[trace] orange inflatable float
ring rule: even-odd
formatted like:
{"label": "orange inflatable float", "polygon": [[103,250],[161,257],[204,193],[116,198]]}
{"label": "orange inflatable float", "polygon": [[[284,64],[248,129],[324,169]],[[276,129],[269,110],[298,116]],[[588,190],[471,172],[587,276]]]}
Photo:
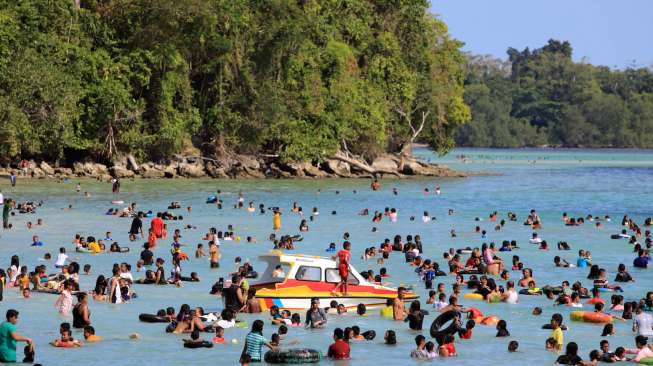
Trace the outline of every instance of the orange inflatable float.
{"label": "orange inflatable float", "polygon": [[609,323],[613,321],[613,317],[611,315],[603,313],[584,311],[574,311],[569,314],[572,321],[581,321],[591,323]]}

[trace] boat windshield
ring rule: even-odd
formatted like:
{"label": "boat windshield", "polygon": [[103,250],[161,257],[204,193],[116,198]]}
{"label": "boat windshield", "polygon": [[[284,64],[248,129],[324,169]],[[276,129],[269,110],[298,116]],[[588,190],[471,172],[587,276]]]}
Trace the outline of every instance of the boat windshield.
{"label": "boat windshield", "polygon": [[285,281],[286,278],[290,269],[290,265],[287,263],[282,263],[278,261],[267,261],[267,267],[264,273],[260,277],[258,283],[277,283]]}

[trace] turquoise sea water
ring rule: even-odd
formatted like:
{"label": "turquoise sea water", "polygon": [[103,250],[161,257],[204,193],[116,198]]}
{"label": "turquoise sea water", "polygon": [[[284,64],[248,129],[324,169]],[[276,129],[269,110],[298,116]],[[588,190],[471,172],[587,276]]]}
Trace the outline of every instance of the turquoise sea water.
{"label": "turquoise sea water", "polygon": [[[125,305],[90,302],[92,324],[105,341],[78,349],[57,349],[46,344],[58,336],[58,324],[65,320],[54,309],[55,295],[38,294],[26,301],[14,289],[5,289],[5,300],[0,303],[0,314],[13,307],[21,312],[18,331],[36,340],[37,360],[45,365],[77,364],[82,365],[182,365],[237,364],[246,329],[227,329],[226,338],[239,340],[239,344],[196,350],[182,349],[181,336],[164,333],[164,325],[139,323],[137,314],[186,303],[211,309],[221,309],[221,300],[208,294],[212,282],[234,270],[233,260],[237,256],[252,259],[256,270],[264,270],[255,258],[272,247],[267,238],[271,230],[271,216],[231,208],[242,189],[246,200],[284,208],[283,233],[296,234],[301,217],[289,212],[293,201],[298,201],[306,213],[318,206],[321,215],[312,223],[304,241],[297,244],[295,253],[324,255],[329,242],[341,243],[343,232],[351,233],[353,265],[359,270],[374,269],[378,274],[377,262],[359,259],[365,247],[376,246],[386,237],[421,234],[426,257],[436,260],[445,268],[442,253],[451,247],[480,246],[484,240],[473,230],[477,224],[488,231],[487,241],[517,240],[521,247],[517,252],[499,254],[508,264],[513,254],[519,255],[527,267],[533,268],[538,285],[558,285],[563,280],[580,280],[588,287],[587,269],[556,269],[552,264],[555,254],[575,263],[577,249],[590,249],[596,263],[607,269],[611,281],[619,263],[626,263],[637,282],[625,285],[625,300],[637,300],[653,288],[651,271],[631,269],[633,254],[629,244],[608,238],[621,230],[620,220],[625,212],[642,224],[644,217],[653,216],[650,188],[653,177],[653,151],[625,150],[505,150],[459,149],[440,159],[426,150],[416,150],[417,156],[444,163],[455,169],[491,174],[465,178],[396,180],[383,179],[381,192],[370,192],[368,180],[267,180],[245,181],[187,180],[123,181],[120,199],[138,204],[141,210],[163,211],[172,200],[194,208],[191,214],[179,209],[185,220],[168,222],[169,232],[180,227],[189,255],[210,226],[223,230],[231,223],[241,237],[256,236],[258,244],[223,242],[221,268],[210,270],[206,259],[193,259],[182,264],[184,272],[198,271],[202,283],[185,283],[183,288],[134,286],[139,298]],[[21,180],[14,189],[3,179],[0,188],[6,197],[45,202],[36,214],[13,216],[14,230],[0,232],[0,266],[8,268],[10,255],[17,254],[31,270],[46,251],[55,257],[60,246],[66,247],[73,260],[92,265],[92,276],[81,276],[81,289],[91,290],[98,274],[109,275],[112,263],[126,261],[135,266],[140,244],[129,243],[127,237],[131,219],[104,216],[113,198],[109,184],[80,179],[82,190],[91,192],[91,199],[75,192],[77,180],[61,183],[38,180]],[[519,305],[485,304],[470,299],[461,302],[507,320],[511,338],[495,338],[494,327],[477,326],[471,341],[457,341],[458,358],[434,361],[464,365],[517,363],[522,364],[552,364],[558,355],[544,351],[544,342],[551,332],[540,329],[554,311],[562,313],[570,329],[565,334],[565,342],[573,340],[580,344],[582,358],[598,346],[602,326],[569,322],[567,307],[556,307],[542,297],[521,296]],[[377,340],[352,344],[352,360],[342,364],[365,365],[418,363],[409,359],[416,333],[405,324],[383,319],[373,310],[367,318],[350,315],[330,318],[327,329],[318,331],[290,328],[288,339],[298,339],[301,346],[327,351],[333,328],[358,325],[364,330],[375,329]],[[71,242],[75,233],[103,238],[108,230],[121,245],[133,248],[130,254],[77,255]],[[541,251],[527,242],[532,230],[521,224],[532,207],[538,211],[545,226],[537,232],[552,245],[561,240],[571,243],[572,251]],[[394,285],[416,284],[423,304],[427,293],[401,254],[395,253],[386,265]],[[565,227],[560,218],[564,210],[573,217],[608,214],[614,219],[599,231],[591,223],[578,227]],[[393,206],[399,211],[399,222],[372,224],[371,217],[356,215],[361,209],[378,210]],[[615,322],[617,334],[609,338],[612,348],[634,345],[630,322]],[[495,232],[487,216],[496,209],[501,220],[509,210],[518,214],[518,222],[509,222],[503,230]],[[222,189],[225,206],[222,210],[204,203],[207,196]],[[382,335],[387,328],[396,330],[399,343],[395,346],[383,346]],[[160,242],[154,254],[169,260],[169,241]],[[516,340],[520,342],[519,353],[507,354],[508,341]],[[32,235],[38,235],[46,245],[41,248],[29,247]],[[44,225],[27,231],[26,221],[34,221],[42,217]],[[432,192],[437,184],[442,188],[441,196],[423,195],[425,186]],[[424,210],[438,220],[424,225],[420,219]],[[424,333],[428,337],[428,327],[435,316],[433,312],[424,320]],[[143,336],[141,341],[129,341],[126,336],[135,331]],[[530,315],[533,307],[542,306],[545,312],[539,317]],[[440,277],[435,281],[446,283],[448,292],[454,277]],[[275,331],[266,319],[264,334],[267,338]],[[241,316],[250,322],[257,318],[267,319],[266,314]],[[185,224],[197,225],[198,230],[183,230]],[[54,261],[45,263],[54,273]],[[454,227],[459,237],[448,236]],[[456,210],[454,216],[447,215],[448,208]],[[519,272],[511,272],[511,277],[518,280]],[[392,195],[392,187],[398,188],[398,195]],[[61,210],[71,204],[74,210]],[[135,279],[144,274],[133,272]],[[474,217],[484,218],[479,224]]]}

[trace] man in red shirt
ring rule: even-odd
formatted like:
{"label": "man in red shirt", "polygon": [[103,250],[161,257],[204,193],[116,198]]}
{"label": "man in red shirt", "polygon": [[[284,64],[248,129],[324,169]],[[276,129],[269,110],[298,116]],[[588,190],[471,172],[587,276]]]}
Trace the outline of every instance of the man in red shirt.
{"label": "man in red shirt", "polygon": [[351,245],[349,241],[345,241],[343,244],[343,249],[338,252],[336,256],[338,260],[338,269],[340,277],[340,282],[335,286],[334,293],[340,288],[344,289],[343,294],[347,295],[348,291],[347,286],[349,270],[350,253],[350,249]]}
{"label": "man in red shirt", "polygon": [[151,228],[158,239],[163,237],[163,233],[164,223],[162,219],[162,214],[159,212],[155,218],[151,220]]}
{"label": "man in red shirt", "polygon": [[149,229],[148,240],[148,247],[151,249],[155,247],[157,242],[157,237],[155,234],[153,229],[151,228]]}
{"label": "man in red shirt", "polygon": [[327,356],[335,360],[345,360],[350,358],[350,347],[348,343],[343,340],[344,336],[344,331],[340,328],[335,328],[333,337],[335,342],[329,346]]}

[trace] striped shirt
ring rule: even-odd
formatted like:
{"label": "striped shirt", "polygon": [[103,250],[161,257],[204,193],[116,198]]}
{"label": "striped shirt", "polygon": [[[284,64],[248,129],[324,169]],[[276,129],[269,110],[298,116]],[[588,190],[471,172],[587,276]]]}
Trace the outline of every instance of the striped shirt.
{"label": "striped shirt", "polygon": [[261,361],[261,354],[262,346],[267,342],[266,338],[259,334],[250,332],[246,337],[247,350],[247,354],[251,357],[252,361]]}

